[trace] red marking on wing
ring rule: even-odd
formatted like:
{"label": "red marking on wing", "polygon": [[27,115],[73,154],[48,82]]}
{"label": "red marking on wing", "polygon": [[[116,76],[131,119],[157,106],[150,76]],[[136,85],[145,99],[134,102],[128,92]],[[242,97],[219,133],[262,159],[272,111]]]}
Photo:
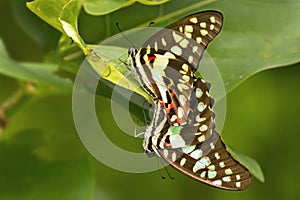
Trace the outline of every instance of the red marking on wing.
{"label": "red marking on wing", "polygon": [[148,61],[151,61],[156,59],[156,56],[152,55],[148,57]]}
{"label": "red marking on wing", "polygon": [[174,102],[169,103],[171,104],[166,104],[165,107],[167,114],[170,113],[171,109],[175,108],[175,106]]}

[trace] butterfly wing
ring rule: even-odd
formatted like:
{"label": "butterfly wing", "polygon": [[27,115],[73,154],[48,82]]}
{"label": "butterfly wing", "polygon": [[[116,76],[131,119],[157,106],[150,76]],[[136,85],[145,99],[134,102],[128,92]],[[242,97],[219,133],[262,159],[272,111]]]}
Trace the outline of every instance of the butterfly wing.
{"label": "butterfly wing", "polygon": [[155,34],[146,41],[143,46],[144,50],[143,53],[146,54],[150,52],[152,54],[157,53],[163,55],[165,55],[168,51],[168,55],[172,54],[178,59],[191,64],[192,71],[196,71],[202,56],[203,52],[208,45],[218,34],[221,30],[223,22],[223,16],[221,12],[215,11],[203,11],[185,17],[169,25]]}
{"label": "butterfly wing", "polygon": [[[163,143],[169,142],[166,148],[158,149],[159,156],[163,158],[175,168],[187,175],[195,179],[206,183],[215,187],[231,190],[243,190],[251,185],[251,176],[248,170],[231,156],[227,150],[225,145],[222,141],[220,135],[215,131],[214,122],[214,117],[209,100],[211,99],[208,95],[206,83],[202,79],[198,79],[195,84],[194,91],[191,98],[191,109],[188,116],[188,123],[182,126],[178,132],[170,134],[170,131],[164,129],[160,137]],[[169,134],[168,140],[164,139]]]}
{"label": "butterfly wing", "polygon": [[[251,176],[247,169],[232,157],[228,152],[218,133],[213,130],[210,139],[205,142],[194,145],[188,146],[183,148],[169,149],[159,149],[158,152],[163,159],[167,161],[170,165],[188,176],[197,180],[213,186],[224,189],[233,190],[243,190],[247,188],[251,185]],[[214,149],[211,148],[211,142],[214,146]]]}
{"label": "butterfly wing", "polygon": [[193,86],[194,73],[197,69],[204,50],[207,46],[219,32],[222,26],[223,20],[222,14],[216,11],[204,11],[188,16],[174,23],[159,31],[149,38],[132,58],[135,68],[144,87],[154,98],[158,98],[167,111],[169,123],[173,125],[181,125],[186,123],[187,115],[187,110],[190,107],[188,102]]}

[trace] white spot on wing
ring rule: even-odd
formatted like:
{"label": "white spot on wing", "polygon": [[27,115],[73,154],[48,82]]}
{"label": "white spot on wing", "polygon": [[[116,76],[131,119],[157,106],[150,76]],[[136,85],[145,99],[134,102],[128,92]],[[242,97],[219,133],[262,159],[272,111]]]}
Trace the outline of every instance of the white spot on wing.
{"label": "white spot on wing", "polygon": [[175,32],[177,31],[173,31],[172,34],[173,32],[173,37],[176,43],[180,43],[178,42],[180,41],[184,38]]}
{"label": "white spot on wing", "polygon": [[170,52],[167,51],[164,55],[165,57],[171,59],[169,58],[174,59],[176,58],[175,55]]}
{"label": "white spot on wing", "polygon": [[199,129],[201,132],[206,131],[208,129],[207,125],[203,124]]}
{"label": "white spot on wing", "polygon": [[177,119],[177,115],[172,115],[172,116],[170,120],[172,122],[173,122]]}
{"label": "white spot on wing", "polygon": [[221,186],[222,185],[222,181],[220,180],[215,180],[217,181],[213,181],[212,183],[217,186]]}
{"label": "white spot on wing", "polygon": [[163,46],[166,46],[166,42],[164,38],[162,36],[161,41]]}
{"label": "white spot on wing", "polygon": [[195,17],[194,17],[190,19],[190,22],[195,23],[199,22],[197,21],[199,20]]}
{"label": "white spot on wing", "polygon": [[164,149],[163,152],[164,157],[168,157],[168,150],[166,149]]}
{"label": "white spot on wing", "polygon": [[231,175],[233,173],[231,169],[229,168],[225,170],[225,174],[227,175]]}
{"label": "white spot on wing", "polygon": [[182,91],[186,90],[190,88],[186,85],[181,83],[178,83],[177,86],[180,92],[184,92]]}
{"label": "white spot on wing", "polygon": [[211,23],[215,23],[216,21],[214,16],[211,16],[210,19]]}
{"label": "white spot on wing", "polygon": [[216,171],[208,171],[208,178],[211,179],[216,177],[217,173]]}
{"label": "white spot on wing", "polygon": [[204,157],[199,160],[199,161],[206,166],[208,166],[212,163],[211,162],[209,157]]}
{"label": "white spot on wing", "polygon": [[215,171],[215,165],[210,165],[208,168],[208,169],[213,171],[214,169]]}
{"label": "white spot on wing", "polygon": [[185,75],[184,76],[183,74],[182,79],[186,81],[184,82],[189,82],[190,78],[189,76]]}
{"label": "white spot on wing", "polygon": [[206,107],[206,104],[205,106],[203,102],[199,102],[198,105],[198,107],[197,107],[200,112],[203,112]]}
{"label": "white spot on wing", "polygon": [[183,30],[182,26],[181,25],[179,28],[179,30],[182,34]]}
{"label": "white spot on wing", "polygon": [[182,53],[182,49],[181,48],[177,46],[173,46],[171,49],[172,52],[177,55],[181,55]]}
{"label": "white spot on wing", "polygon": [[201,135],[198,139],[198,140],[200,143],[205,141],[205,135]]}
{"label": "white spot on wing", "polygon": [[182,48],[187,48],[187,47],[189,43],[190,42],[186,39],[183,39],[179,44]]}
{"label": "white spot on wing", "polygon": [[230,182],[231,181],[231,177],[230,176],[226,176],[221,179],[225,182]]}
{"label": "white spot on wing", "polygon": [[223,168],[225,167],[225,164],[222,160],[219,164],[220,167]]}
{"label": "white spot on wing", "polygon": [[200,25],[201,28],[206,28],[206,22],[201,22]]}
{"label": "white spot on wing", "polygon": [[176,160],[176,153],[174,151],[172,154],[172,158],[171,158],[174,163]]}
{"label": "white spot on wing", "polygon": [[158,46],[157,42],[154,42],[154,47],[155,51],[158,51]]}
{"label": "white spot on wing", "polygon": [[194,57],[193,56],[189,56],[188,58],[188,62],[191,63],[193,62]]}
{"label": "white spot on wing", "polygon": [[215,155],[215,157],[217,160],[221,158],[220,157],[219,153],[216,152],[214,155]]}
{"label": "white spot on wing", "polygon": [[146,50],[146,54],[150,54],[151,50],[151,49],[150,45],[147,45]]}
{"label": "white spot on wing", "polygon": [[192,146],[183,147],[182,149],[183,153],[187,154],[191,152],[195,149],[196,145],[192,145]]}
{"label": "white spot on wing", "polygon": [[183,64],[182,67],[183,70],[187,72],[188,70],[188,65],[187,64]]}
{"label": "white spot on wing", "polygon": [[196,41],[199,45],[200,43],[201,45],[202,39],[201,37],[197,37],[196,40]]}
{"label": "white spot on wing", "polygon": [[199,88],[197,88],[196,91],[196,97],[199,98],[201,97],[203,93],[201,89]]}
{"label": "white spot on wing", "polygon": [[197,52],[199,47],[198,46],[194,46],[192,49],[195,54]]}
{"label": "white spot on wing", "polygon": [[194,166],[192,170],[194,171],[192,172],[196,173],[198,170],[206,168],[205,167],[205,166],[202,162],[198,161],[197,161]]}
{"label": "white spot on wing", "polygon": [[192,38],[192,34],[190,33],[185,33],[186,37],[191,39]]}
{"label": "white spot on wing", "polygon": [[214,143],[212,141],[210,144],[211,149],[214,149],[215,147]]}
{"label": "white spot on wing", "polygon": [[183,28],[185,28],[185,32],[191,32],[189,33],[193,32],[193,26],[189,25],[187,25]]}
{"label": "white spot on wing", "polygon": [[201,178],[205,178],[206,174],[206,171],[203,171],[200,175]]}
{"label": "white spot on wing", "polygon": [[185,146],[185,142],[182,137],[178,134],[173,134],[175,135],[170,135],[170,141],[172,148],[178,148],[183,147]]}
{"label": "white spot on wing", "polygon": [[182,158],[180,162],[180,166],[183,166],[186,162],[186,158]]}
{"label": "white spot on wing", "polygon": [[190,156],[195,159],[199,159],[202,155],[202,150],[201,149],[197,149],[191,153]]}
{"label": "white spot on wing", "polygon": [[178,107],[178,118],[182,118],[184,114],[183,108],[182,107]]}
{"label": "white spot on wing", "polygon": [[204,29],[202,29],[201,28],[200,33],[202,36],[206,36],[208,33],[208,31]]}

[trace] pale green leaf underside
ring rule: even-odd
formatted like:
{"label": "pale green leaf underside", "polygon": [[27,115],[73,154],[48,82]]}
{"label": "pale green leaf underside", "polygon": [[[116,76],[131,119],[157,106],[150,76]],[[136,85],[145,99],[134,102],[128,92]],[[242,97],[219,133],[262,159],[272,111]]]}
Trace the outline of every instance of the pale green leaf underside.
{"label": "pale green leaf underside", "polygon": [[256,177],[259,181],[264,182],[265,180],[263,172],[258,162],[251,158],[238,152],[227,146],[227,150],[231,153],[231,155],[241,163],[249,170],[252,175]]}
{"label": "pale green leaf underside", "polygon": [[91,15],[105,15],[113,12],[119,9],[133,4],[136,2],[138,2],[147,5],[157,5],[165,3],[171,0],[88,0],[84,2],[83,6],[86,12]]}
{"label": "pale green leaf underside", "polygon": [[3,43],[0,39],[0,73],[13,78],[24,81],[37,84],[37,85],[45,87],[49,89],[52,89],[57,92],[70,92],[72,87],[72,82],[69,80],[61,78],[55,75],[54,74],[58,66],[54,64],[48,63],[20,63],[15,61],[9,57]]}

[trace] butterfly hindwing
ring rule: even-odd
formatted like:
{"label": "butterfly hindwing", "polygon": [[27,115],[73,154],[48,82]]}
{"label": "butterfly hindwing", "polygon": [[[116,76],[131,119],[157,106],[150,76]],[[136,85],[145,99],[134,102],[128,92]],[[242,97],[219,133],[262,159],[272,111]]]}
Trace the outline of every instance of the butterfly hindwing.
{"label": "butterfly hindwing", "polygon": [[[251,185],[251,176],[247,169],[232,157],[228,152],[223,142],[222,142],[218,133],[213,130],[212,135],[206,142],[181,148],[169,149],[159,149],[158,151],[161,157],[168,162],[171,166],[175,168],[181,172],[195,179],[218,188],[226,189],[231,190],[243,190],[247,188]],[[214,148],[212,150],[212,144]]]}
{"label": "butterfly hindwing", "polygon": [[[201,78],[196,81],[192,99],[191,108],[188,117],[188,123],[180,127],[179,131],[171,133],[168,139],[169,145],[162,149],[158,149],[159,156],[163,158],[175,168],[187,175],[193,178],[211,185],[215,187],[232,190],[243,190],[250,186],[251,182],[251,176],[247,169],[232,157],[226,149],[225,145],[222,141],[220,136],[216,131],[214,125],[214,117],[210,103],[206,99],[212,99],[208,96],[208,90],[207,85]],[[170,131],[164,129],[162,134],[160,137],[163,143],[168,143],[163,139]],[[195,119],[199,116],[201,118],[205,118],[205,120],[201,120]],[[197,109],[200,103],[202,109]],[[206,102],[202,103],[204,99]],[[170,129],[171,125],[167,128]]]}

